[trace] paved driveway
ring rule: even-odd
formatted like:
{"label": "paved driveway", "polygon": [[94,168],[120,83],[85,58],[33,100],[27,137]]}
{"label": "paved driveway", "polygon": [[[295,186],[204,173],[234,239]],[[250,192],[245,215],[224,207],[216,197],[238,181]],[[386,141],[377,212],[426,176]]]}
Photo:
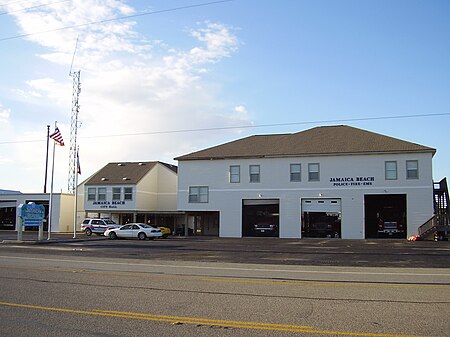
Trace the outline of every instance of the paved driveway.
{"label": "paved driveway", "polygon": [[15,241],[16,237],[14,232],[0,231],[0,242],[4,242],[0,247],[4,249],[25,249],[39,251],[55,250],[55,254],[69,255],[117,257],[129,257],[144,259],[221,262],[277,264],[298,265],[354,266],[432,268],[450,268],[450,242],[419,241],[413,242],[402,240],[353,240],[331,239],[290,239],[268,238],[228,238],[206,237],[182,237],[174,236],[165,240],[161,239],[150,241],[128,240],[109,240],[100,236],[87,237],[83,234],[77,234],[77,238],[73,240],[73,234],[52,234],[51,239],[37,242],[37,233],[25,233],[24,237],[25,243],[19,244]]}

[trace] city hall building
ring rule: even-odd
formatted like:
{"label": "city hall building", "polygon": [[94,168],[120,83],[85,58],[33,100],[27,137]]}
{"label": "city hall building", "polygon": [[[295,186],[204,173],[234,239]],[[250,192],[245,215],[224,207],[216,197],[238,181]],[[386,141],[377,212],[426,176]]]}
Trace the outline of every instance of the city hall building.
{"label": "city hall building", "polygon": [[270,236],[284,238],[321,237],[351,239],[380,238],[388,237],[406,238],[417,233],[419,227],[433,216],[433,194],[432,161],[435,149],[425,146],[348,126],[331,126],[314,128],[291,134],[255,135],[178,157],[178,190],[177,207],[179,211],[186,212],[188,225],[197,234],[230,237]]}
{"label": "city hall building", "polygon": [[177,166],[157,161],[148,161],[144,162],[115,162],[107,164],[78,186],[77,229],[85,218],[108,218],[119,224],[124,224],[134,222],[149,223],[168,227],[175,231],[184,220],[184,215],[177,211]]}

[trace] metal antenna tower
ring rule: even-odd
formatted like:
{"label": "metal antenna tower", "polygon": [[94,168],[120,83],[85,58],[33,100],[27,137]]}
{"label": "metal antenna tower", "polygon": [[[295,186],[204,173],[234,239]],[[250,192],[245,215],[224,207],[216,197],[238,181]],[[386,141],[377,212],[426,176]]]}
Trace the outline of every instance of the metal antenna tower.
{"label": "metal antenna tower", "polygon": [[70,69],[69,74],[73,79],[72,103],[71,118],[70,139],[69,162],[68,187],[68,192],[75,195],[77,184],[77,164],[78,160],[77,155],[78,150],[77,147],[77,139],[78,119],[78,115],[80,107],[79,102],[79,97],[81,90],[80,75],[80,71],[72,72],[72,68],[78,44],[78,36],[77,38],[75,48]]}
{"label": "metal antenna tower", "polygon": [[68,192],[74,194],[76,189],[77,162],[77,141],[78,119],[78,115],[80,107],[79,102],[79,95],[81,91],[80,75],[80,71],[72,72],[71,75],[73,79],[72,106],[71,119],[70,144],[69,157],[69,163],[68,186]]}

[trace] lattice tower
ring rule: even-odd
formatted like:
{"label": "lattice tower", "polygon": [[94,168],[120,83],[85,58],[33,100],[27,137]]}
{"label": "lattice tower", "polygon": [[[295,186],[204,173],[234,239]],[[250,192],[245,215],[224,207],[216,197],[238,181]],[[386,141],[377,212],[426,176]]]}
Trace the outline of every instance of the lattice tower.
{"label": "lattice tower", "polygon": [[77,162],[77,139],[78,119],[78,115],[80,108],[79,101],[79,97],[81,90],[80,75],[80,71],[75,72],[70,72],[73,79],[72,105],[71,118],[70,144],[69,159],[68,189],[68,192],[74,194],[76,189]]}

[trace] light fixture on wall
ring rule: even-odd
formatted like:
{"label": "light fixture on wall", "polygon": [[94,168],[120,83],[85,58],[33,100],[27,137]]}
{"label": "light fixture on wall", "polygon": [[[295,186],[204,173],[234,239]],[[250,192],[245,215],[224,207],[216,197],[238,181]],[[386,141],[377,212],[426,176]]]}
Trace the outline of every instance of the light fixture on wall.
{"label": "light fixture on wall", "polygon": [[262,194],[258,194],[258,197],[261,198],[262,198]]}
{"label": "light fixture on wall", "polygon": [[319,193],[318,196],[321,197],[324,195],[321,193]]}

